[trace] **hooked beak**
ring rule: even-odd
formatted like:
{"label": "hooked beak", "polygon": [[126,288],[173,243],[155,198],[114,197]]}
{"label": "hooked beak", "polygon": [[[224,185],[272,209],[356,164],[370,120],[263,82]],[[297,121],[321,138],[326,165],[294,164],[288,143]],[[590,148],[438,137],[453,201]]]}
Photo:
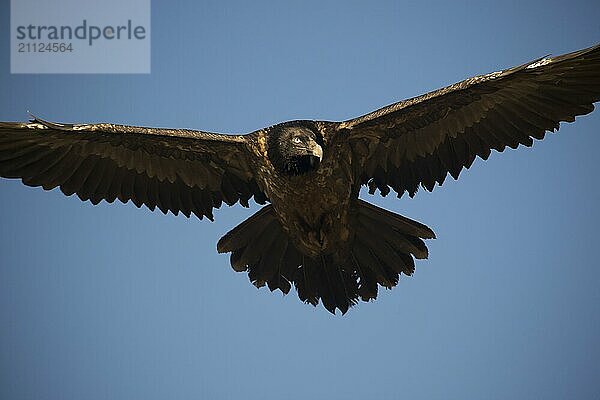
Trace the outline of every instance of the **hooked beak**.
{"label": "hooked beak", "polygon": [[317,143],[315,142],[314,141],[310,149],[312,154],[313,155],[319,158],[319,162],[322,161],[323,153],[322,147]]}

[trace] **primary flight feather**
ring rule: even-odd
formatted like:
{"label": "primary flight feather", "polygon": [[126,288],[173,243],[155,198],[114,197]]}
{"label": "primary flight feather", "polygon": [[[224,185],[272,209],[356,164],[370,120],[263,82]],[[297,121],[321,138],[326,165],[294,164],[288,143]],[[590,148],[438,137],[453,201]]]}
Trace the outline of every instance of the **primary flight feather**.
{"label": "primary flight feather", "polygon": [[0,122],[0,177],[19,178],[28,186],[42,186],[46,191],[58,186],[67,195],[75,194],[95,204],[116,199],[152,209],[213,219],[213,209],[239,202],[246,207],[251,198],[259,204],[270,203],[219,240],[218,252],[231,252],[231,266],[237,271],[247,271],[252,282],[258,287],[265,285],[288,294],[293,284],[301,300],[316,305],[320,302],[331,312],[345,312],[360,299],[366,301],[376,298],[379,285],[388,288],[396,286],[400,273],[411,276],[415,267],[414,260],[428,257],[424,239],[435,238],[433,231],[424,225],[357,199],[362,185],[367,185],[371,194],[378,190],[385,196],[393,189],[400,196],[406,192],[412,197],[420,186],[430,191],[442,184],[448,173],[456,180],[462,168],[468,168],[477,156],[487,160],[492,149],[502,152],[506,147],[531,146],[534,139],[542,139],[547,131],[557,130],[560,123],[591,112],[600,97],[600,45],[553,58],[548,57],[513,68],[467,79],[451,86],[381,108],[364,116],[341,122],[300,120],[282,123],[244,135],[227,135],[193,130],[150,128],[108,124],[59,124],[35,118],[26,123]]}

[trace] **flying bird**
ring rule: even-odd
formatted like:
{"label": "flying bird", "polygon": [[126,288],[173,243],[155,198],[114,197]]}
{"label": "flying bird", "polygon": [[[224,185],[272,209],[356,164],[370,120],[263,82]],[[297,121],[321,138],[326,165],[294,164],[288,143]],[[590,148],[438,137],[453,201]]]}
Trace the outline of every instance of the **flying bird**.
{"label": "flying bird", "polygon": [[21,179],[24,184],[49,190],[59,186],[63,193],[93,202],[132,201],[136,206],[213,220],[213,209],[238,203],[248,208],[250,199],[265,206],[220,239],[216,247],[220,253],[230,253],[233,270],[248,273],[251,283],[287,294],[294,285],[301,300],[316,306],[320,302],[333,314],[338,308],[343,315],[353,304],[377,298],[378,286],[389,288],[396,286],[400,274],[413,275],[416,260],[429,256],[424,240],[435,238],[434,232],[425,225],[358,199],[361,186],[385,196],[391,191],[413,197],[420,186],[429,191],[442,184],[449,173],[456,180],[463,168],[469,168],[477,156],[486,161],[492,149],[501,152],[507,147],[532,146],[534,139],[542,139],[547,131],[557,131],[560,122],[573,122],[576,116],[591,113],[600,97],[600,44],[590,48],[555,57],[545,57],[513,68],[474,77],[417,97],[395,103],[359,117],[340,122],[305,120],[288,121],[243,135],[229,135],[192,130],[139,127],[106,123],[88,124],[55,123],[33,117],[29,122],[0,122],[0,177]]}

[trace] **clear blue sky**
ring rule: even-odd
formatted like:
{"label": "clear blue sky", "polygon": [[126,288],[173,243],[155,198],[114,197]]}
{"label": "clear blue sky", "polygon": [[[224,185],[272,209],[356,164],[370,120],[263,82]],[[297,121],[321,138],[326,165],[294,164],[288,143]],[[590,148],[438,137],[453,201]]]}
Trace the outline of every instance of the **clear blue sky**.
{"label": "clear blue sky", "polygon": [[[358,305],[342,318],[300,302],[295,293],[285,296],[251,286],[246,275],[233,272],[227,255],[216,254],[217,239],[255,211],[238,206],[217,210],[215,223],[152,212],[119,203],[94,206],[56,191],[47,192],[7,180],[0,180],[0,399],[306,399],[419,399],[596,398],[600,392],[600,312],[600,265],[598,261],[600,112],[594,112],[530,148],[493,154],[487,162],[478,161],[456,182],[451,179],[432,193],[421,192],[412,200],[366,196],[372,202],[428,224],[439,238],[429,242],[430,260],[418,262],[416,273],[371,303]],[[600,3],[592,1],[333,2],[307,1],[285,7],[282,2],[154,2],[152,10],[152,73],[148,75],[10,75],[8,55],[8,0],[0,8],[0,120],[24,120],[28,109],[46,119],[71,122],[111,122],[243,133],[278,122],[295,118],[345,119],[474,75],[514,65],[551,53],[558,54],[600,43]]]}

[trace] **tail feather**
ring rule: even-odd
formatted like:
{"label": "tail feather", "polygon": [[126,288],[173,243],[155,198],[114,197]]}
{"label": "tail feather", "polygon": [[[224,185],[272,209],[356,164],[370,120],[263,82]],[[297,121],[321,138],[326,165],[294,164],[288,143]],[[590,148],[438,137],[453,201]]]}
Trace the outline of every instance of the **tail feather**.
{"label": "tail feather", "polygon": [[290,280],[285,277],[282,268],[285,262],[287,250],[288,250],[289,243],[287,240],[275,247],[274,245],[276,254],[274,257],[275,262],[267,267],[270,271],[264,275],[269,277],[266,279],[268,287],[272,291],[279,289],[285,294],[287,294],[291,288]]}
{"label": "tail feather", "polygon": [[287,248],[287,240],[282,240],[276,235],[274,235],[270,246],[264,249],[264,256],[261,257],[257,267],[251,270],[249,274],[250,280],[254,282],[255,286],[260,287],[268,284],[271,291],[275,290],[277,285],[270,283],[276,275],[279,275],[278,268]]}
{"label": "tail feather", "polygon": [[[435,238],[435,234],[428,228],[424,225],[388,211],[374,206],[363,201],[362,204],[368,204],[369,207],[359,207],[359,211],[357,216],[358,228],[357,234],[362,237],[370,236],[384,239],[387,242],[395,249],[401,251],[406,254],[411,254],[420,259],[426,259],[428,255],[427,247],[421,238],[427,239],[431,238]],[[376,207],[379,211],[379,214],[374,213]],[[411,221],[415,225],[410,225]]]}
{"label": "tail feather", "polygon": [[[391,288],[397,284],[398,280],[398,274],[393,272],[388,265],[382,263],[378,256],[369,248],[369,244],[359,239],[355,241],[352,252],[363,270],[368,269],[373,273],[379,285],[387,288]],[[366,241],[365,238],[362,239]]]}
{"label": "tail feather", "polygon": [[355,249],[353,249],[351,253],[351,262],[355,266],[358,273],[358,293],[361,299],[366,302],[373,299],[373,300],[377,298],[378,290],[378,285],[377,278],[373,270],[369,266],[365,264],[361,264],[358,260]]}
{"label": "tail feather", "polygon": [[275,272],[269,267],[275,263],[273,244],[277,242],[278,229],[279,225],[277,221],[272,221],[264,232],[264,236],[253,242],[256,242],[246,248],[245,253],[250,252],[253,258],[248,258],[247,264],[253,266],[249,270],[249,277],[255,286],[260,287],[264,286],[267,281]]}
{"label": "tail feather", "polygon": [[[281,241],[285,241],[287,249],[285,254],[280,263],[278,269],[280,272],[279,280],[280,278],[279,286],[277,286],[278,280],[277,282],[278,277],[272,278],[272,285],[286,294],[288,293],[294,280],[294,278],[299,267],[302,263],[302,256],[292,243],[285,236]],[[284,285],[288,291],[284,291],[281,285]]]}
{"label": "tail feather", "polygon": [[303,255],[301,265],[297,270],[294,278],[294,282],[299,298],[304,302],[309,303],[315,306],[319,304],[320,291],[324,293],[324,290],[319,290],[320,279],[318,268],[320,267],[315,259]]}
{"label": "tail feather", "polygon": [[[319,270],[320,276],[319,278],[321,285],[320,297],[324,307],[330,312],[334,313],[338,303],[338,301],[343,304],[344,302],[344,296],[340,296],[340,292],[343,292],[342,285],[344,284],[340,281],[334,280],[333,273],[333,268],[329,268],[324,256],[319,257]],[[340,310],[344,313],[343,309]]]}
{"label": "tail feather", "polygon": [[379,222],[385,222],[385,225],[391,225],[398,229],[398,231],[414,237],[417,237],[425,239],[435,239],[436,237],[434,232],[430,228],[423,224],[408,218],[376,206],[365,201],[358,199],[358,206],[359,214]]}
{"label": "tail feather", "polygon": [[327,310],[335,314],[336,307],[343,314],[360,299],[368,301],[377,297],[379,285],[389,289],[397,285],[401,273],[411,276],[415,269],[414,258],[426,258],[428,254],[423,239],[435,238],[435,234],[425,225],[358,200],[351,213],[352,242],[347,254],[324,254],[315,258],[302,254],[290,240],[279,223],[271,206],[266,206],[223,237],[217,246],[219,252],[231,252],[231,263],[236,272],[248,271],[250,281],[257,287],[267,285],[271,291],[279,289],[286,295],[294,285],[301,300],[316,306],[320,301]]}
{"label": "tail feather", "polygon": [[321,263],[320,268],[322,287],[324,286],[325,291],[321,293],[321,296],[324,307],[334,315],[336,307],[344,314],[348,311],[348,309],[356,303],[358,296],[358,287],[356,278],[349,269],[340,263],[336,263],[330,255],[322,255],[320,259]]}
{"label": "tail feather", "polygon": [[[332,268],[327,268],[326,271],[332,271],[331,276],[331,280],[336,292],[336,300],[337,306],[344,315],[347,312],[348,308],[356,304],[358,299],[358,281],[356,273],[354,270],[344,265],[331,261]],[[327,308],[330,312],[335,313],[335,305],[332,309]]]}

